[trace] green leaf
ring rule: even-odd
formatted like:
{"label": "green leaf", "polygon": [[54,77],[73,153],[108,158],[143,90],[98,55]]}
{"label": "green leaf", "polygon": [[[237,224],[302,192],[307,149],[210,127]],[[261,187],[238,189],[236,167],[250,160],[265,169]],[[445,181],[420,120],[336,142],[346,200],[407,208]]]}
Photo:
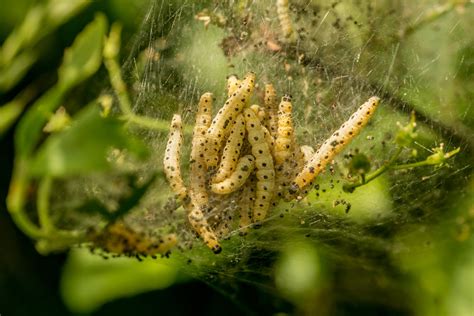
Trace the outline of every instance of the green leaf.
{"label": "green leaf", "polygon": [[0,91],[2,92],[7,91],[14,87],[24,76],[36,61],[38,57],[37,53],[32,51],[28,51],[18,56],[9,64],[4,68],[0,68]]}
{"label": "green leaf", "polygon": [[17,118],[19,117],[27,103],[28,103],[35,97],[36,93],[36,89],[33,87],[29,87],[20,93],[16,98],[4,105],[0,107],[0,138],[9,129],[11,125],[13,125]]}
{"label": "green leaf", "polygon": [[69,258],[64,267],[61,279],[61,295],[67,307],[72,311],[78,313],[89,313],[106,303],[122,297],[127,297],[157,289],[165,289],[184,277],[178,273],[177,267],[172,266],[169,259],[144,260],[140,262],[131,258],[116,258],[112,260],[105,260],[100,256],[92,254],[87,249],[76,249],[70,252]]}
{"label": "green leaf", "polygon": [[84,0],[70,0],[66,1],[60,0],[51,0],[47,3],[40,3],[30,8],[21,24],[16,27],[9,35],[0,48],[0,91],[7,91],[16,85],[25,75],[37,59],[37,53],[34,46],[59,26],[68,20],[90,4],[90,1]]}
{"label": "green leaf", "polygon": [[97,71],[101,63],[102,45],[106,29],[106,20],[102,15],[98,15],[76,38],[72,46],[66,50],[63,63],[59,71],[59,83],[53,87],[35,102],[19,123],[15,139],[16,151],[19,156],[26,156],[31,154],[42,136],[41,130],[55,110],[59,107],[65,95],[73,86],[78,84]]}
{"label": "green leaf", "polygon": [[91,23],[77,36],[75,41],[72,46],[65,51],[64,59],[59,71],[59,84],[63,86],[67,89],[81,82],[96,72],[100,66],[102,59],[102,48],[107,26],[106,18],[102,14],[98,14],[92,23]]}
{"label": "green leaf", "polygon": [[48,120],[54,110],[60,105],[65,92],[57,86],[54,86],[39,98],[26,113],[20,121],[16,130],[15,139],[15,146],[16,152],[19,157],[23,156],[27,156],[31,154],[42,136],[41,130]]}
{"label": "green leaf", "polygon": [[108,170],[111,166],[107,160],[107,153],[110,148],[123,148],[140,157],[144,156],[146,149],[142,143],[128,134],[123,126],[122,122],[117,119],[112,117],[104,118],[100,116],[100,108],[95,102],[80,112],[70,128],[60,133],[50,136],[43,146],[39,149],[37,155],[33,158],[30,171],[34,176],[43,176],[48,175],[60,177],[81,174],[91,172]]}
{"label": "green leaf", "polygon": [[68,20],[75,15],[84,9],[84,8],[92,3],[90,0],[70,0],[66,1],[62,0],[50,0],[46,7],[48,23],[49,28],[52,29]]}

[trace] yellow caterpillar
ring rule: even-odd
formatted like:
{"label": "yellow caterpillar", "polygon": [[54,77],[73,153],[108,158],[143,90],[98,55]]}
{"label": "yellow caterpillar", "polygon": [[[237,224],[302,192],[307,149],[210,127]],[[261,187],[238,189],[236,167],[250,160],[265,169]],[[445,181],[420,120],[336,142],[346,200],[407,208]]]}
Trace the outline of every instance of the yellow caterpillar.
{"label": "yellow caterpillar", "polygon": [[[216,253],[222,251],[215,235],[210,228],[204,216],[202,208],[206,206],[198,203],[198,198],[194,194],[189,198],[186,187],[184,185],[181,174],[180,161],[180,154],[182,142],[182,128],[181,117],[178,115],[174,115],[171,123],[169,139],[165,152],[164,165],[164,171],[170,185],[175,194],[180,198],[188,212],[188,218],[190,223],[209,248],[210,248]],[[203,99],[206,100],[207,96]]]}
{"label": "yellow caterpillar", "polygon": [[292,149],[292,145],[294,141],[294,132],[292,116],[292,109],[291,98],[289,95],[285,95],[281,100],[279,107],[278,118],[278,125],[277,136],[275,142],[275,147],[274,152],[276,165],[278,166],[284,163],[287,158],[291,155]]}
{"label": "yellow caterpillar", "polygon": [[172,119],[170,130],[169,139],[165,150],[165,154],[163,162],[164,166],[164,172],[169,183],[174,193],[179,197],[181,201],[186,201],[188,198],[187,190],[182,179],[180,163],[180,155],[182,142],[183,138],[181,116],[176,114],[175,114]]}
{"label": "yellow caterpillar", "polygon": [[257,104],[253,104],[253,105],[249,107],[253,110],[263,125],[266,119],[266,113],[264,109],[258,105]]}
{"label": "yellow caterpillar", "polygon": [[258,118],[252,109],[248,108],[244,110],[244,115],[246,123],[246,127],[248,135],[248,139],[252,147],[252,153],[255,158],[256,165],[257,188],[255,201],[253,209],[254,212],[253,217],[253,221],[262,221],[266,216],[274,193],[275,185],[275,174],[273,161],[270,149],[265,139],[261,124]]}
{"label": "yellow caterpillar", "polygon": [[266,122],[264,123],[266,127],[270,132],[273,137],[276,138],[278,126],[278,113],[277,115],[278,110],[277,97],[276,92],[272,84],[265,84],[264,109],[267,114]]}
{"label": "yellow caterpillar", "polygon": [[241,152],[241,148],[244,142],[245,130],[245,121],[242,115],[243,114],[239,114],[236,119],[225,146],[222,153],[222,156],[219,168],[216,173],[212,180],[214,184],[220,182],[229,177],[232,172],[234,171]]}
{"label": "yellow caterpillar", "polygon": [[192,148],[190,158],[191,171],[190,174],[190,194],[194,202],[195,203],[200,206],[208,204],[208,194],[206,189],[207,175],[206,161],[205,157],[206,139],[206,133],[211,123],[212,99],[212,93],[206,93],[201,96],[199,103],[195,121],[195,125],[193,131],[193,135]]}
{"label": "yellow caterpillar", "polygon": [[197,206],[191,204],[191,210],[188,214],[188,219],[190,223],[193,228],[203,240],[206,245],[216,254],[220,253],[222,249],[216,236],[214,232],[208,223],[201,209]]}
{"label": "yellow caterpillar", "polygon": [[251,224],[252,224],[253,206],[255,198],[255,193],[256,189],[254,175],[249,178],[249,183],[242,187],[240,192],[239,207],[239,233],[241,236],[246,235]]}
{"label": "yellow caterpillar", "polygon": [[367,123],[375,111],[379,103],[380,99],[377,97],[371,97],[368,101],[363,104],[338,130],[333,133],[331,137],[327,140],[322,145],[311,158],[300,173],[296,177],[291,186],[290,191],[293,194],[305,187],[312,184],[316,176],[325,169],[326,165],[356,136]]}
{"label": "yellow caterpillar", "polygon": [[247,155],[240,158],[238,162],[234,172],[226,179],[221,182],[215,183],[211,185],[211,189],[213,193],[220,194],[228,194],[234,192],[240,188],[245,182],[255,167],[255,160],[252,155]]}
{"label": "yellow caterpillar", "polygon": [[273,157],[274,151],[274,139],[268,129],[265,127],[264,122],[267,121],[267,116],[263,108],[258,105],[255,104],[250,107],[254,112],[257,116],[262,124],[262,131],[263,129],[265,139],[269,146],[271,152]]}
{"label": "yellow caterpillar", "polygon": [[177,238],[175,234],[169,234],[159,237],[149,236],[135,231],[121,222],[116,222],[106,226],[102,232],[93,234],[91,239],[93,247],[98,247],[111,254],[120,254],[132,256],[137,255],[144,255],[167,254],[177,243]]}
{"label": "yellow caterpillar", "polygon": [[242,81],[239,87],[225,103],[223,107],[218,111],[207,132],[208,146],[208,152],[206,161],[208,168],[217,166],[218,162],[218,155],[223,141],[227,136],[230,129],[237,116],[248,103],[251,95],[252,95],[255,83],[255,73],[248,73]]}
{"label": "yellow caterpillar", "polygon": [[296,40],[296,38],[293,27],[289,11],[289,1],[287,0],[277,0],[276,3],[278,19],[279,19],[280,25],[283,35],[283,40],[289,43],[294,43]]}
{"label": "yellow caterpillar", "polygon": [[271,134],[266,127],[262,125],[262,129],[264,134],[265,141],[266,141],[270,149],[273,158],[274,156],[274,139]]}
{"label": "yellow caterpillar", "polygon": [[227,85],[228,97],[231,97],[233,93],[235,93],[241,83],[241,82],[236,75],[231,75],[227,77]]}

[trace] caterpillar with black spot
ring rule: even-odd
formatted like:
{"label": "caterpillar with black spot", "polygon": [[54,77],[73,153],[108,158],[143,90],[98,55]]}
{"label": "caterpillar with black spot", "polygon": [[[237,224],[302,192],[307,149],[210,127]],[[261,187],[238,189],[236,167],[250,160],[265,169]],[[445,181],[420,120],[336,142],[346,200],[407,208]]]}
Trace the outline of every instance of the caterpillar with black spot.
{"label": "caterpillar with black spot", "polygon": [[249,107],[254,111],[257,116],[263,125],[266,119],[266,113],[264,109],[258,105],[257,104],[253,104],[253,105]]}
{"label": "caterpillar with black spot", "polygon": [[245,126],[245,121],[242,114],[239,114],[236,119],[225,146],[223,150],[220,164],[219,168],[214,176],[212,180],[213,183],[217,183],[222,181],[230,176],[235,169],[237,163],[240,156],[241,150],[243,144],[246,131]]}
{"label": "caterpillar with black spot", "polygon": [[100,232],[93,232],[90,237],[92,247],[97,247],[111,254],[133,256],[152,256],[158,254],[166,255],[178,242],[176,234],[168,234],[158,237],[139,233],[121,222],[115,222],[108,225]]}
{"label": "caterpillar with black spot", "polygon": [[248,108],[244,110],[244,115],[246,123],[246,127],[248,135],[248,139],[251,145],[252,154],[255,158],[256,173],[257,181],[257,187],[255,201],[253,209],[253,219],[255,222],[263,220],[265,218],[270,206],[271,201],[273,197],[275,186],[275,175],[273,159],[268,145],[265,139],[261,124],[258,118],[252,109]]}
{"label": "caterpillar with black spot", "polygon": [[251,155],[247,155],[240,158],[235,168],[235,171],[227,178],[220,182],[212,184],[211,187],[212,192],[219,194],[229,194],[238,190],[245,183],[247,179],[255,168],[255,158]]}
{"label": "caterpillar with black spot", "polygon": [[296,37],[290,15],[289,2],[288,0],[277,0],[276,3],[278,19],[279,19],[281,30],[282,30],[283,40],[289,43],[293,43],[296,41]]}
{"label": "caterpillar with black spot", "polygon": [[278,107],[276,90],[274,88],[272,84],[266,84],[265,87],[264,104],[264,108],[267,115],[264,124],[274,138],[276,138],[278,126]]}
{"label": "caterpillar with black spot", "polygon": [[262,131],[263,129],[265,139],[269,146],[269,147],[273,157],[274,154],[274,139],[269,131],[264,124],[265,121],[267,121],[267,117],[266,113],[264,109],[258,105],[255,104],[250,107],[255,113],[259,119],[262,124]]}
{"label": "caterpillar with black spot", "polygon": [[233,93],[235,93],[241,83],[241,82],[236,75],[231,75],[227,77],[227,85],[228,97],[231,97]]}
{"label": "caterpillar with black spot", "polygon": [[251,175],[249,179],[248,183],[242,187],[239,195],[240,196],[239,203],[239,235],[243,236],[247,234],[249,228],[252,223],[253,208],[255,197],[256,185],[254,175]]}
{"label": "caterpillar with black spot", "polygon": [[191,171],[190,174],[190,194],[195,203],[200,206],[208,204],[208,194],[206,189],[207,177],[207,172],[205,155],[206,141],[206,133],[211,123],[212,99],[212,93],[206,93],[201,96],[198,106],[198,110],[196,115],[195,124],[193,131],[193,135],[192,148],[190,158]]}
{"label": "caterpillar with black spot", "polygon": [[180,161],[180,156],[183,137],[181,115],[175,114],[172,119],[170,130],[169,139],[165,150],[165,154],[163,162],[165,175],[173,191],[181,201],[185,202],[188,198],[188,193],[183,181],[181,172]]}
{"label": "caterpillar with black spot", "polygon": [[242,81],[239,87],[225,103],[223,107],[220,109],[211,123],[206,136],[208,140],[208,152],[206,162],[209,169],[217,166],[219,160],[218,155],[222,145],[223,140],[226,138],[231,127],[237,116],[248,103],[253,91],[255,83],[255,73],[248,73]]}
{"label": "caterpillar with black spot", "polygon": [[278,125],[277,136],[275,142],[274,157],[275,155],[275,162],[277,166],[282,165],[285,161],[291,154],[292,150],[292,146],[294,142],[294,131],[292,115],[292,111],[291,96],[285,95],[281,100],[279,107],[278,118]]}
{"label": "caterpillar with black spot", "polygon": [[216,254],[221,253],[222,249],[219,243],[217,236],[208,223],[202,211],[199,206],[191,204],[191,209],[188,215],[188,219],[192,227],[203,240],[207,247],[209,248]]}
{"label": "caterpillar with black spot", "polygon": [[293,182],[290,189],[290,193],[294,194],[306,186],[312,184],[315,178],[338,153],[351,142],[351,141],[362,129],[367,123],[375,111],[380,101],[379,97],[371,97],[369,100],[359,107],[357,111],[336,131],[332,135],[329,139],[325,141],[322,145],[311,158],[300,173],[296,177]]}

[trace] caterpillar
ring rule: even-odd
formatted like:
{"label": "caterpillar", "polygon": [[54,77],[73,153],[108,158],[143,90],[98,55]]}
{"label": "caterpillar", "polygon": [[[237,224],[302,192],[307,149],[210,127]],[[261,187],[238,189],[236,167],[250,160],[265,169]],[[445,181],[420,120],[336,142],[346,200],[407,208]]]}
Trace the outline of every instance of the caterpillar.
{"label": "caterpillar", "polygon": [[275,142],[275,147],[274,152],[276,165],[278,166],[284,163],[286,159],[290,156],[292,149],[292,144],[294,141],[294,133],[292,115],[292,111],[291,96],[287,95],[282,97],[279,107],[278,118],[278,125],[277,136]]}
{"label": "caterpillar", "polygon": [[278,110],[277,97],[276,92],[272,84],[266,84],[265,87],[264,104],[264,108],[267,115],[266,122],[265,120],[264,124],[274,138],[277,134],[278,124],[278,116],[277,114]]}
{"label": "caterpillar", "polygon": [[217,237],[204,216],[202,210],[198,206],[191,203],[192,208],[188,215],[188,219],[192,227],[203,240],[206,245],[216,254],[220,253],[222,250]]}
{"label": "caterpillar", "polygon": [[268,144],[265,140],[261,124],[258,118],[252,109],[248,108],[244,110],[244,114],[248,136],[248,139],[252,147],[252,153],[255,158],[257,183],[256,195],[253,210],[253,221],[262,221],[266,216],[273,196],[275,185],[275,174],[273,161]]}
{"label": "caterpillar", "polygon": [[253,205],[255,198],[255,191],[256,189],[254,176],[250,176],[248,184],[241,188],[240,194],[239,205],[239,234],[242,236],[247,234],[249,228],[252,223]]}
{"label": "caterpillar", "polygon": [[329,139],[325,141],[322,145],[311,158],[300,173],[296,177],[293,182],[290,189],[292,195],[306,186],[311,185],[314,179],[341,150],[350,143],[353,138],[358,134],[367,123],[375,111],[380,101],[379,97],[371,97],[369,100],[359,107],[357,111],[336,131],[332,135]]}
{"label": "caterpillar", "polygon": [[158,254],[166,255],[177,243],[177,236],[174,234],[168,234],[160,237],[156,237],[137,232],[121,222],[114,222],[106,226],[100,233],[94,232],[90,238],[93,247],[97,247],[108,253],[122,255],[134,256],[147,255],[152,256]]}
{"label": "caterpillar", "polygon": [[231,75],[227,77],[227,85],[228,97],[231,97],[233,93],[235,93],[241,83],[241,82],[236,75]]}
{"label": "caterpillar", "polygon": [[266,119],[266,113],[264,109],[258,105],[257,104],[253,104],[253,105],[249,107],[253,110],[263,125]]}
{"label": "caterpillar", "polygon": [[239,113],[235,121],[229,137],[223,150],[220,164],[219,168],[216,173],[212,180],[213,183],[221,182],[225,179],[229,177],[232,172],[234,171],[241,152],[241,148],[244,142],[245,132],[245,121],[242,115]]}
{"label": "caterpillar", "polygon": [[165,150],[165,154],[163,162],[165,175],[173,191],[182,202],[188,200],[188,193],[183,181],[181,173],[180,158],[181,147],[183,138],[181,116],[177,114],[175,114],[172,119],[170,130],[169,139]]}
{"label": "caterpillar", "polygon": [[271,135],[271,134],[266,127],[262,125],[262,130],[264,134],[265,141],[266,141],[270,149],[270,151],[272,155],[273,158],[274,156],[274,139]]}
{"label": "caterpillar", "polygon": [[208,146],[208,152],[206,161],[208,168],[212,168],[218,165],[218,155],[224,138],[227,137],[229,129],[237,116],[248,103],[254,88],[255,82],[255,74],[251,72],[246,75],[239,87],[225,103],[223,107],[218,111],[207,132]]}
{"label": "caterpillar", "polygon": [[190,158],[191,171],[190,174],[190,194],[195,203],[200,206],[208,204],[208,194],[206,188],[207,171],[205,158],[206,138],[205,136],[211,122],[212,100],[212,93],[206,93],[201,96],[198,106],[198,110],[196,115],[195,124],[193,131],[193,135],[192,148]]}
{"label": "caterpillar", "polygon": [[247,155],[240,158],[234,171],[228,178],[221,182],[212,184],[211,187],[212,192],[219,194],[229,194],[239,189],[245,182],[255,167],[255,158],[251,155]]}
{"label": "caterpillar", "polygon": [[294,30],[289,12],[289,1],[287,0],[277,0],[276,3],[277,13],[281,28],[283,36],[283,40],[289,43],[293,43],[296,41],[296,37],[294,31]]}

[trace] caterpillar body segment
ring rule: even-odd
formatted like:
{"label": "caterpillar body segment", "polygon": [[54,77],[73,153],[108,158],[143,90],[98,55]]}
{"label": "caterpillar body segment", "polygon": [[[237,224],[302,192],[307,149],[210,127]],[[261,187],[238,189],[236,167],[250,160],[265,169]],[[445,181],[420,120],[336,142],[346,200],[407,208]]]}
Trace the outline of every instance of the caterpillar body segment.
{"label": "caterpillar body segment", "polygon": [[371,97],[368,101],[361,105],[357,111],[352,115],[350,119],[343,124],[338,130],[333,133],[331,137],[327,140],[322,145],[311,158],[300,173],[296,177],[293,182],[290,189],[290,193],[294,194],[306,186],[312,184],[314,179],[339,152],[350,143],[353,138],[358,134],[367,123],[375,111],[379,103],[380,99],[377,97]]}
{"label": "caterpillar body segment", "polygon": [[288,0],[276,0],[277,13],[284,41],[288,43],[293,43],[296,41],[296,37],[290,15],[289,2]]}
{"label": "caterpillar body segment", "polygon": [[219,160],[218,155],[222,145],[223,141],[227,136],[232,124],[237,116],[248,103],[253,91],[255,84],[255,73],[249,73],[244,78],[238,88],[226,102],[213,119],[207,132],[207,136],[209,149],[206,161],[208,168],[213,168],[217,166]]}
{"label": "caterpillar body segment", "polygon": [[257,181],[257,187],[253,210],[253,221],[260,221],[265,218],[270,206],[271,201],[273,197],[275,186],[274,164],[270,149],[265,139],[261,124],[257,116],[251,109],[248,108],[244,110],[244,115],[246,123],[246,127],[248,135],[248,139],[252,147],[252,154],[255,158],[256,173]]}
{"label": "caterpillar body segment", "polygon": [[[257,116],[262,124],[264,124],[264,123],[266,119],[266,113],[264,109],[258,105],[257,104],[253,104],[253,105],[249,107],[254,111]],[[265,127],[265,125],[263,125],[261,126]]]}
{"label": "caterpillar body segment", "polygon": [[264,108],[267,115],[266,119],[264,124],[274,138],[276,138],[278,126],[278,110],[277,95],[275,90],[272,84],[266,84],[265,87],[264,104]]}
{"label": "caterpillar body segment", "polygon": [[241,82],[236,75],[231,75],[227,77],[227,88],[228,96],[229,98],[233,95],[232,94],[236,92]]}
{"label": "caterpillar body segment", "polygon": [[183,139],[182,124],[180,115],[175,114],[172,119],[168,141],[165,151],[165,154],[163,162],[165,175],[173,191],[181,201],[185,202],[189,199],[187,190],[183,182],[180,165],[181,149]]}
{"label": "caterpillar body segment", "polygon": [[270,149],[273,158],[274,156],[274,149],[275,141],[271,134],[266,127],[262,125],[262,129],[264,134],[265,141],[266,141]]}
{"label": "caterpillar body segment", "polygon": [[306,164],[311,158],[314,154],[314,150],[311,146],[305,145],[304,145],[300,147],[300,149],[303,155],[304,159],[304,163]]}
{"label": "caterpillar body segment", "polygon": [[216,173],[212,180],[213,183],[223,182],[222,181],[230,176],[235,170],[238,160],[240,156],[241,150],[243,144],[246,131],[245,126],[245,121],[243,115],[239,114],[236,119],[234,123],[228,139],[222,153],[222,156],[219,168]]}
{"label": "caterpillar body segment", "polygon": [[217,237],[215,233],[210,226],[202,211],[198,206],[192,203],[188,206],[191,208],[188,214],[188,218],[189,222],[193,228],[197,233],[203,240],[207,247],[209,248],[216,254],[220,253],[222,249],[220,245]]}
{"label": "caterpillar body segment", "polygon": [[147,234],[140,233],[127,226],[121,222],[113,222],[105,227],[104,230],[99,233],[94,233],[91,239],[93,247],[97,247],[108,253],[122,255],[134,256],[139,255],[147,256],[145,255],[167,254],[177,243],[177,236],[174,234],[169,234],[157,237]]}
{"label": "caterpillar body segment", "polygon": [[253,207],[255,198],[256,186],[256,182],[254,176],[250,176],[248,184],[241,188],[241,191],[239,203],[239,234],[242,236],[247,234],[249,228],[252,223]]}
{"label": "caterpillar body segment", "polygon": [[287,158],[291,155],[293,147],[294,141],[294,131],[292,115],[292,111],[291,96],[285,95],[282,99],[279,106],[278,119],[278,127],[276,136],[274,153],[275,157],[275,162],[277,166],[283,164]]}
{"label": "caterpillar body segment", "polygon": [[293,180],[296,176],[303,168],[305,164],[304,155],[296,141],[294,141],[292,145],[292,151],[288,158],[280,165],[276,167],[276,180],[278,196],[283,198],[284,200],[288,201],[294,198],[287,192]]}
{"label": "caterpillar body segment", "polygon": [[221,182],[212,184],[211,187],[212,192],[219,194],[229,194],[238,190],[246,181],[255,167],[255,160],[252,155],[247,155],[240,158],[237,164],[234,172],[228,178]]}
{"label": "caterpillar body segment", "polygon": [[191,172],[190,173],[190,195],[197,205],[208,205],[207,180],[207,171],[205,155],[207,143],[206,134],[211,122],[212,100],[212,93],[206,93],[201,96],[196,116],[195,125],[193,131],[193,138],[190,159]]}

